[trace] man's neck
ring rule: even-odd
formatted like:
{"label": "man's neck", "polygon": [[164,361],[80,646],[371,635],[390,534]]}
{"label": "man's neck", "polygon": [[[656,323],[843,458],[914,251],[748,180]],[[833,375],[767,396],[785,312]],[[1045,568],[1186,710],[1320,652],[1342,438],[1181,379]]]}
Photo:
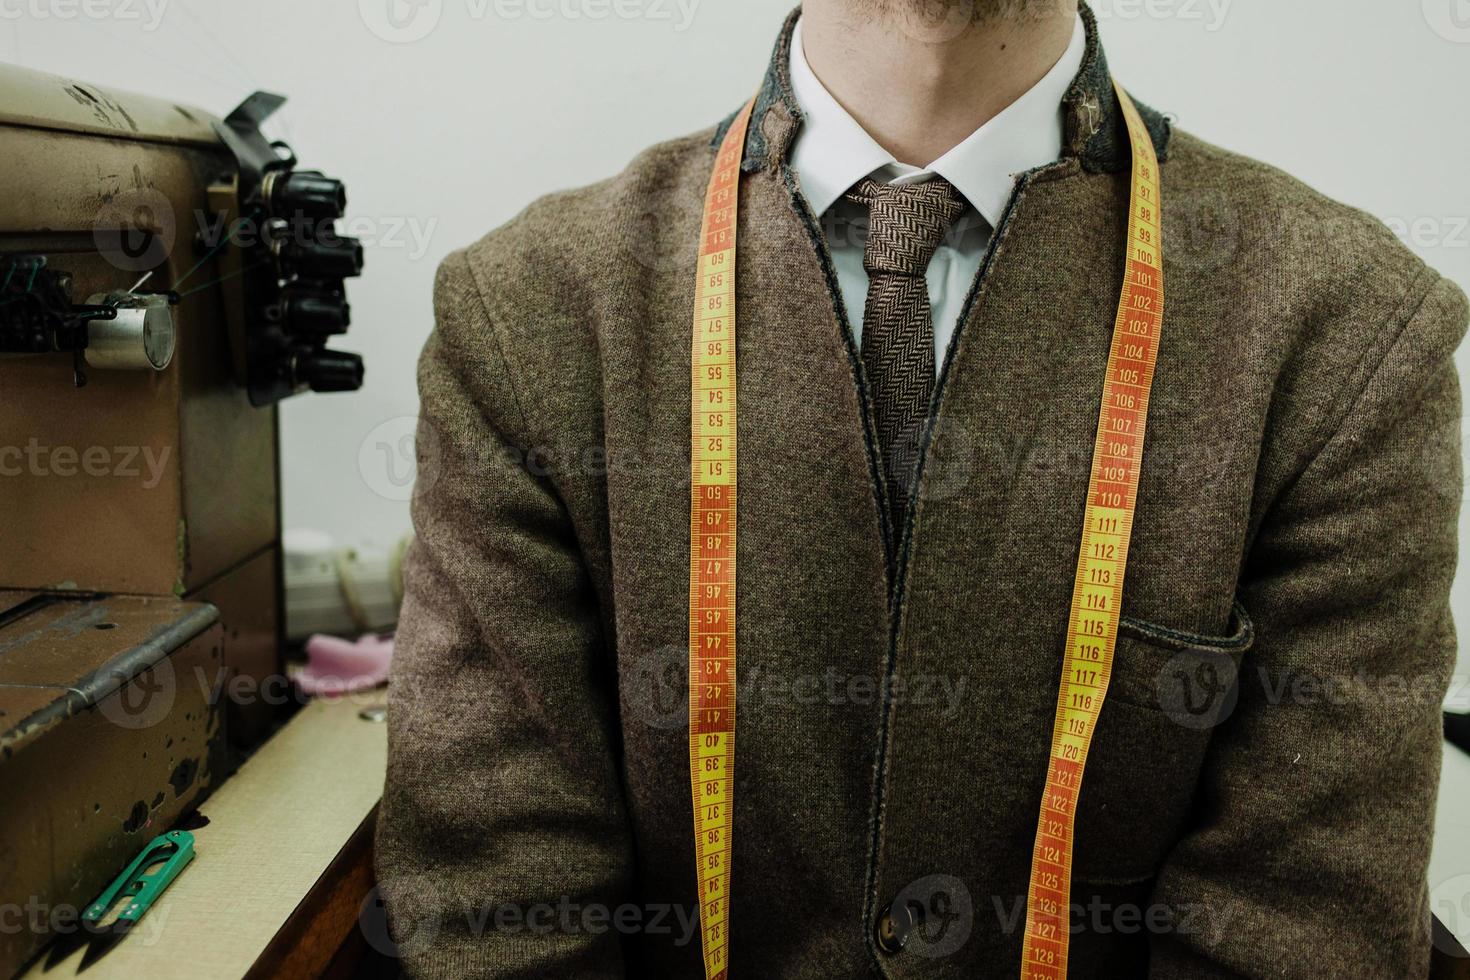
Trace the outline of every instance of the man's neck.
{"label": "man's neck", "polygon": [[1077,5],[1069,0],[1042,0],[1018,14],[999,15],[973,23],[968,22],[969,0],[954,2],[959,23],[920,19],[900,0],[889,10],[877,10],[870,0],[805,0],[802,16],[803,49],[811,68],[831,94],[876,141],[901,162],[922,167],[941,157],[1034,86],[1057,62],[1066,49],[1074,28]]}

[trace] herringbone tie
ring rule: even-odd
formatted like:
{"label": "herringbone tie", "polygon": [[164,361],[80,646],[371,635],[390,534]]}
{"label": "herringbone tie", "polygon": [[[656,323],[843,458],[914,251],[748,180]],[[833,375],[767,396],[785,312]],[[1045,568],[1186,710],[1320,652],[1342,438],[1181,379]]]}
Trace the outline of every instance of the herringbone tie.
{"label": "herringbone tie", "polygon": [[854,186],[845,196],[869,208],[870,224],[863,258],[869,281],[862,326],[861,354],[874,405],[876,426],[884,459],[895,546],[900,538],[917,465],[920,435],[929,410],[935,379],[934,330],[925,274],[932,256],[955,220],[965,210],[965,201],[949,182],[937,178],[919,183],[896,185],[865,179]]}

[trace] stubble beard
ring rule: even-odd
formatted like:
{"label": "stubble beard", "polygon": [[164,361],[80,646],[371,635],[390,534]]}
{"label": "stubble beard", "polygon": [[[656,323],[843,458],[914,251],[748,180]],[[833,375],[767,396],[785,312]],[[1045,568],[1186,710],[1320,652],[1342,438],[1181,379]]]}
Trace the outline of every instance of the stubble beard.
{"label": "stubble beard", "polygon": [[961,25],[991,23],[1003,20],[1033,20],[1056,15],[1071,6],[1071,0],[853,0],[857,5],[873,16],[883,19],[895,19],[909,23]]}

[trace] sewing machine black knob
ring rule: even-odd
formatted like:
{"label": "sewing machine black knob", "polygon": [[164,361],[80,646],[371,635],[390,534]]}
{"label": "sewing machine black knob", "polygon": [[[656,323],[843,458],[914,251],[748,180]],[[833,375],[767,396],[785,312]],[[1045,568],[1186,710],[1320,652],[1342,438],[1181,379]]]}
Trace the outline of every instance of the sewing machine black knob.
{"label": "sewing machine black knob", "polygon": [[362,358],[356,354],[326,350],[321,350],[305,355],[299,363],[299,375],[312,390],[317,392],[350,391],[358,390],[363,383],[364,371]]}
{"label": "sewing machine black knob", "polygon": [[334,280],[358,276],[361,272],[364,260],[363,248],[359,240],[346,237],[335,237],[328,241],[285,241],[278,245],[280,257],[287,270],[307,279],[318,280]]}
{"label": "sewing machine black knob", "polygon": [[345,187],[342,182],[315,171],[277,171],[267,175],[265,191],[271,215],[289,220],[296,215],[320,219],[337,219],[344,215],[347,201]]}
{"label": "sewing machine black knob", "polygon": [[323,336],[345,332],[350,324],[350,306],[341,294],[321,291],[288,294],[285,302],[286,322],[288,329],[295,333]]}

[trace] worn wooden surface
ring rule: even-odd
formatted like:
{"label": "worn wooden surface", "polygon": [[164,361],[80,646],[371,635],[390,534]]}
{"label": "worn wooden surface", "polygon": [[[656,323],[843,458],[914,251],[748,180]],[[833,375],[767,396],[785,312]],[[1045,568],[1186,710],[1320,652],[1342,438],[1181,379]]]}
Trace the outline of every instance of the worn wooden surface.
{"label": "worn wooden surface", "polygon": [[[200,809],[210,824],[195,831],[197,856],[130,936],[85,973],[87,980],[234,978],[247,976],[262,959],[306,967],[305,976],[324,965],[357,924],[341,912],[364,897],[343,897],[363,886],[364,826],[380,797],[386,762],[386,725],[359,717],[364,708],[380,705],[386,695],[381,692],[309,704],[253,757]],[[82,955],[78,953],[45,975],[37,964],[27,976],[55,980],[73,975]]]}

